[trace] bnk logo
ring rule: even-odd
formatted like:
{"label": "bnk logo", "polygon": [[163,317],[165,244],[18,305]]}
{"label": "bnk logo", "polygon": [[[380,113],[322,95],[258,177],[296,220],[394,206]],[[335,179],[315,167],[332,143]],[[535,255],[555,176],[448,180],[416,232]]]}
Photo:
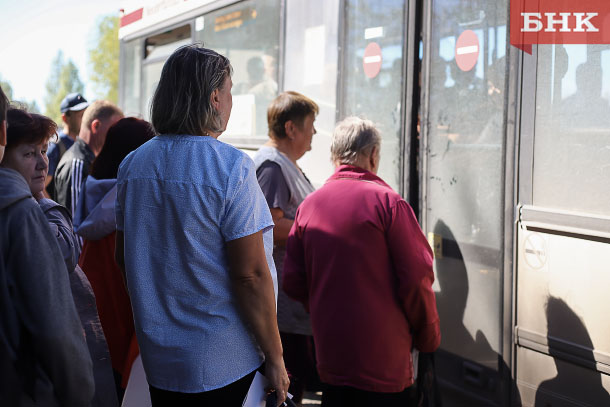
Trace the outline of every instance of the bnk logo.
{"label": "bnk logo", "polygon": [[536,44],[610,44],[610,0],[511,0],[511,11],[510,40],[511,44],[531,53],[531,45]]}
{"label": "bnk logo", "polygon": [[[544,28],[544,32],[557,32],[556,26],[559,26],[559,32],[597,32],[600,30],[592,24],[591,19],[599,15],[600,14],[592,12],[586,13],[543,13],[546,17],[546,26],[544,25],[541,13],[526,13],[524,12],[520,14],[523,18],[523,25],[522,32],[539,32]],[[575,22],[572,29],[570,26],[569,21],[571,16],[575,16]],[[557,14],[559,14],[560,18],[556,18]]]}

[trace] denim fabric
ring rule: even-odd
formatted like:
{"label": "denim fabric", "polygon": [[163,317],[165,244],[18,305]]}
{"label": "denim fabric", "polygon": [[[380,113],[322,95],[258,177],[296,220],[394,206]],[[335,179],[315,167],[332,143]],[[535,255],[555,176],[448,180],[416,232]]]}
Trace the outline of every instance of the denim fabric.
{"label": "denim fabric", "polygon": [[116,211],[117,229],[124,231],[127,280],[134,313],[136,332],[149,384],[160,389],[188,393],[210,391],[234,382],[256,369],[264,359],[254,338],[238,314],[236,301],[232,294],[225,248],[226,242],[264,230],[263,238],[267,259],[277,293],[276,273],[272,257],[273,243],[272,229],[273,223],[267,204],[258,184],[252,160],[244,153],[211,137],[164,135],[156,137],[133,152],[123,161],[119,169]]}

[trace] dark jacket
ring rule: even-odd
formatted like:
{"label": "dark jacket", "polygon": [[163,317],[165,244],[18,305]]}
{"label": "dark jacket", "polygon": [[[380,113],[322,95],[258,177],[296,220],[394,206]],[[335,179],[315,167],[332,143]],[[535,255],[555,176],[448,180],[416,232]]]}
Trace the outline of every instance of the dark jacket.
{"label": "dark jacket", "polygon": [[68,209],[71,215],[74,216],[81,188],[89,173],[90,167],[95,157],[94,153],[82,139],[77,138],[73,145],[68,149],[62,157],[56,170],[54,179],[55,185],[55,196],[58,203]]}
{"label": "dark jacket", "polygon": [[92,403],[92,407],[118,407],[118,402],[109,351],[96,306],[96,299],[90,283],[84,272],[77,264],[80,252],[78,241],[73,229],[71,217],[66,209],[51,199],[41,199],[39,204],[48,220],[50,226],[57,239],[60,248],[62,252],[69,277],[71,289],[75,304],[86,339],[93,365],[95,384],[95,395]]}
{"label": "dark jacket", "polygon": [[71,292],[68,276],[60,249],[43,213],[31,196],[28,185],[20,174],[13,170],[0,167],[0,378],[0,399],[4,405],[19,406],[89,406],[94,394],[92,364]]}

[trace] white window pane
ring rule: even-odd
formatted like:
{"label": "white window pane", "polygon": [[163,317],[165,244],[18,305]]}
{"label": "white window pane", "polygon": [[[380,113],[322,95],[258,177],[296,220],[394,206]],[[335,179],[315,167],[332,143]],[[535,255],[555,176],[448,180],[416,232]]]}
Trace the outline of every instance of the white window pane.
{"label": "white window pane", "polygon": [[538,49],[538,66],[535,133],[533,201],[535,205],[550,208],[607,215],[610,207],[610,190],[608,186],[610,175],[610,45],[540,45]]}
{"label": "white window pane", "polygon": [[316,102],[320,110],[315,122],[317,133],[312,140],[312,150],[305,154],[299,163],[315,187],[321,186],[332,173],[333,169],[330,160],[330,141],[336,120],[336,80],[337,76],[339,0],[294,0],[287,2],[286,25],[291,28],[286,31],[284,89],[300,92]]}

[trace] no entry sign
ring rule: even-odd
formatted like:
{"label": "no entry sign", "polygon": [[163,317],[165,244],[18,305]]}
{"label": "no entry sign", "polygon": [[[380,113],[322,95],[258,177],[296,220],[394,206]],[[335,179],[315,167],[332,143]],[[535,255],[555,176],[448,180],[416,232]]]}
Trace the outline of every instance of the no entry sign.
{"label": "no entry sign", "polygon": [[373,78],[378,75],[380,71],[382,62],[382,54],[380,46],[376,43],[372,42],[365,48],[363,60],[363,67],[365,74],[368,78]]}
{"label": "no entry sign", "polygon": [[471,30],[466,30],[458,38],[456,42],[455,55],[456,62],[459,68],[464,71],[469,71],[476,65],[479,55],[479,41],[477,35]]}

